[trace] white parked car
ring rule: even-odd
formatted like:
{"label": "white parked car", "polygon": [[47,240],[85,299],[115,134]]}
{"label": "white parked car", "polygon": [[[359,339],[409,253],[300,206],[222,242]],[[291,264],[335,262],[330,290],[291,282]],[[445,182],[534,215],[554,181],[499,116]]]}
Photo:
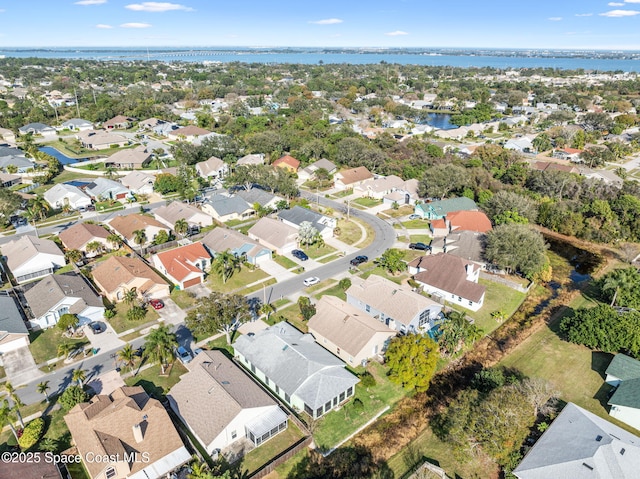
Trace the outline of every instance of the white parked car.
{"label": "white parked car", "polygon": [[304,280],[303,283],[306,286],[311,286],[319,283],[320,281],[321,280],[317,277],[309,277]]}

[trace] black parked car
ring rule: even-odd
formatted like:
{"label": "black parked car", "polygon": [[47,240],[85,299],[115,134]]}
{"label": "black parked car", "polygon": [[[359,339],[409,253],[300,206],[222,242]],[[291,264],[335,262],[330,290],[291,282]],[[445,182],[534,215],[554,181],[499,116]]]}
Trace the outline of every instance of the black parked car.
{"label": "black parked car", "polygon": [[410,243],[409,246],[410,249],[421,250],[425,251],[430,250],[431,250],[431,246],[421,242],[416,242],[418,243]]}
{"label": "black parked car", "polygon": [[291,252],[293,256],[297,258],[302,261],[304,261],[308,260],[308,255],[301,250],[297,250],[297,249]]}
{"label": "black parked car", "polygon": [[368,257],[363,255],[358,255],[360,256],[357,256],[350,261],[350,264],[353,266],[359,266],[359,265],[368,261]]}

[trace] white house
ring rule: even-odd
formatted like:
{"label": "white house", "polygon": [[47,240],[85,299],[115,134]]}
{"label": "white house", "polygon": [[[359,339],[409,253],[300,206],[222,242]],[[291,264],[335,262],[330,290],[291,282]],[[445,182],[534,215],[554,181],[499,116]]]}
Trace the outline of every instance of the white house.
{"label": "white house", "polygon": [[102,320],[105,308],[101,298],[81,275],[73,273],[55,274],[49,275],[40,281],[33,287],[24,293],[33,317],[30,321],[32,327],[38,329],[44,329],[54,326],[63,314],[73,314],[77,316],[80,325],[87,324],[92,321]]}
{"label": "white house", "polygon": [[22,347],[28,347],[29,341],[28,331],[22,316],[14,299],[8,291],[0,291],[0,311],[3,311],[0,315],[0,354],[15,350]]}
{"label": "white house", "polygon": [[77,187],[69,184],[60,183],[55,185],[44,193],[45,200],[54,208],[63,208],[66,204],[73,209],[77,209],[81,207],[88,207],[92,202],[90,197]]}
{"label": "white house", "polygon": [[171,388],[167,396],[172,409],[209,453],[213,455],[216,450],[224,452],[228,447],[242,440],[249,440],[256,448],[288,427],[288,416],[268,394],[260,387],[243,371],[219,351],[202,351],[189,365],[189,373],[182,375],[179,382]]}
{"label": "white house", "polygon": [[75,118],[64,122],[61,125],[62,129],[67,129],[73,131],[85,131],[94,129],[94,125],[90,121],[82,119]]}
{"label": "white house", "polygon": [[318,231],[323,238],[329,238],[333,236],[333,231],[337,224],[337,220],[336,219],[296,205],[290,209],[282,210],[278,213],[278,217],[282,222],[299,230],[302,223],[307,222],[311,223],[314,228]]}
{"label": "white house", "polygon": [[6,264],[17,282],[20,283],[45,276],[54,272],[54,270],[67,264],[63,253],[53,241],[39,238],[29,235],[24,235],[2,246],[2,253],[6,260]]}
{"label": "white house", "polygon": [[605,372],[606,376],[605,381],[609,384],[616,387],[614,392],[609,399],[608,404],[611,406],[609,414],[619,420],[639,430],[640,430],[640,361],[634,359],[619,352],[613,359]]}
{"label": "white house", "polygon": [[134,170],[129,173],[120,179],[120,183],[135,194],[140,194],[149,195],[153,192],[153,188],[155,181],[155,177],[139,170]]}
{"label": "white house", "polygon": [[212,226],[214,218],[203,211],[192,205],[183,203],[179,201],[174,201],[168,205],[157,208],[154,212],[154,217],[160,222],[172,229],[174,228],[176,222],[181,219],[185,219],[189,226],[199,226],[201,227]]}
{"label": "white house", "polygon": [[195,167],[196,171],[201,177],[211,179],[216,179],[220,180],[224,178],[228,174],[229,170],[229,166],[222,159],[212,156],[207,160],[202,162],[196,163]]}

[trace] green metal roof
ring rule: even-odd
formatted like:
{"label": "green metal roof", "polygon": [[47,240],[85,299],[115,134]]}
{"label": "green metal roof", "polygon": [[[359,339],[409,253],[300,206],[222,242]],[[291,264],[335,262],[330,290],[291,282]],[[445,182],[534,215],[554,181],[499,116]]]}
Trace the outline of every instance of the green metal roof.
{"label": "green metal roof", "polygon": [[632,379],[640,378],[640,361],[637,360],[623,354],[617,354],[613,359],[606,370],[605,373],[620,379],[622,381],[626,381]]}

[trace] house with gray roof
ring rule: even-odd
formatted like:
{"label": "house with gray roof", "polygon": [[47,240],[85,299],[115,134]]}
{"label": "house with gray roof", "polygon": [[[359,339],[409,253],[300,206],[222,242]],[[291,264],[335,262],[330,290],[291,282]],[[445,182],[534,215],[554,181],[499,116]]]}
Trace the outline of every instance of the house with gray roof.
{"label": "house with gray roof", "polygon": [[28,331],[22,316],[14,299],[8,291],[0,291],[0,354],[15,350],[19,348],[28,346],[29,342]]}
{"label": "house with gray roof", "polygon": [[242,440],[248,439],[255,447],[259,446],[287,428],[288,424],[288,416],[268,393],[264,390],[245,372],[218,350],[200,352],[189,365],[189,372],[181,376],[179,382],[171,388],[167,396],[172,409],[211,455],[217,450],[224,453],[225,449]]}
{"label": "house with gray roof", "polygon": [[250,217],[256,213],[252,206],[239,196],[231,196],[220,194],[216,194],[207,199],[202,206],[202,210],[218,221],[223,222],[240,219],[245,219]]}
{"label": "house with gray roof", "polygon": [[101,298],[87,282],[82,275],[73,272],[61,274],[53,274],[46,277],[27,290],[24,295],[32,315],[29,322],[34,329],[44,329],[54,326],[63,314],[73,314],[77,316],[80,325],[87,324],[92,321],[102,320],[105,308]]}
{"label": "house with gray roof", "polygon": [[[32,160],[25,157],[23,151],[11,148],[0,147],[0,170],[6,171],[8,166],[12,165],[16,167],[18,173],[25,173],[29,170],[34,168],[35,164]],[[16,150],[19,154],[10,154],[2,155],[2,149],[6,152],[10,150]]]}
{"label": "house with gray roof", "polygon": [[116,200],[124,199],[131,196],[131,191],[120,183],[116,181],[101,177],[97,177],[90,183],[86,186],[85,191],[89,196],[97,201],[107,200],[111,199]]}
{"label": "house with gray roof", "polygon": [[316,172],[320,169],[324,169],[331,175],[335,174],[337,170],[336,165],[330,161],[326,159],[320,159],[297,172],[298,178],[305,181],[313,178]]}
{"label": "house with gray roof", "polygon": [[548,479],[552,478],[583,479],[636,479],[640,470],[640,438],[572,403],[568,403],[513,471],[514,475],[520,479]]}
{"label": "house with gray roof", "polygon": [[640,361],[634,359],[619,352],[613,359],[605,372],[606,376],[606,382],[616,388],[609,400],[607,404],[611,406],[609,414],[619,420],[639,430],[640,430]]}
{"label": "house with gray roof", "polygon": [[275,195],[260,188],[255,187],[248,190],[242,189],[235,192],[235,195],[240,197],[246,201],[250,205],[258,204],[262,207],[268,209],[275,210],[277,209],[276,205],[278,202],[283,200],[283,198]]}
{"label": "house with gray roof", "polygon": [[297,205],[290,209],[278,211],[278,218],[284,223],[297,229],[299,229],[303,222],[309,222],[320,234],[324,238],[328,238],[333,236],[333,231],[337,224],[336,219],[323,215],[312,210],[301,207]]}
{"label": "house with gray roof", "polygon": [[196,171],[201,177],[211,179],[222,179],[228,174],[229,170],[228,164],[218,157],[212,156],[208,160],[200,162],[195,164]]}
{"label": "house with gray roof", "polygon": [[248,154],[238,159],[236,166],[251,165],[261,165],[265,163],[265,154]]}
{"label": "house with gray roof", "polygon": [[56,209],[68,206],[73,209],[77,209],[81,207],[86,207],[92,204],[91,198],[76,186],[64,183],[60,183],[55,185],[44,193],[44,198],[51,206],[51,207]]}
{"label": "house with gray roof", "polygon": [[63,129],[67,129],[73,131],[85,131],[94,129],[93,123],[87,120],[77,118],[73,118],[62,123],[61,125]]}
{"label": "house with gray roof", "polygon": [[160,222],[173,229],[178,220],[185,219],[189,226],[195,226],[204,227],[213,225],[213,218],[203,211],[192,205],[178,201],[174,201],[169,204],[158,208],[154,210],[154,217]]}
{"label": "house with gray roof", "polygon": [[412,333],[425,332],[433,328],[439,321],[441,317],[442,305],[426,297],[415,292],[408,286],[395,283],[381,276],[371,274],[368,278],[364,279],[356,276],[352,277],[352,285],[346,290],[347,303],[352,306],[370,315],[390,328],[401,333]]}
{"label": "house with gray roof", "polygon": [[275,219],[267,217],[263,217],[247,231],[248,236],[259,243],[280,255],[288,253],[297,248],[297,238],[298,236],[297,229]]}
{"label": "house with gray roof", "polygon": [[318,418],[341,405],[355,394],[355,385],[360,381],[357,377],[346,370],[342,361],[316,343],[311,334],[304,334],[286,322],[281,322],[257,333],[253,336],[241,335],[234,344],[236,358],[271,390],[290,406],[299,411],[304,411],[313,418]]}
{"label": "house with gray roof", "polygon": [[62,267],[66,264],[65,258],[63,253],[53,241],[29,235],[24,235],[1,246],[2,253],[5,258],[5,263],[13,275],[17,283],[21,283],[45,276],[54,272],[55,269]]}
{"label": "house with gray roof", "polygon": [[48,125],[41,123],[36,122],[34,123],[30,123],[19,128],[18,130],[21,135],[25,135],[30,133],[34,135],[51,136],[56,135],[56,130],[52,127]]}
{"label": "house with gray roof", "polygon": [[477,211],[478,209],[476,204],[471,198],[464,197],[440,200],[417,204],[415,206],[414,213],[425,219],[432,220],[445,218],[447,214],[456,211]]}
{"label": "house with gray roof", "polygon": [[213,258],[219,253],[227,251],[236,256],[243,258],[248,262],[252,264],[258,264],[272,258],[272,254],[271,250],[236,230],[223,227],[218,227],[209,232],[201,241]]}
{"label": "house with gray roof", "polygon": [[136,194],[149,195],[153,193],[153,188],[155,181],[155,176],[149,174],[143,171],[135,170],[129,173],[120,179],[121,184]]}

